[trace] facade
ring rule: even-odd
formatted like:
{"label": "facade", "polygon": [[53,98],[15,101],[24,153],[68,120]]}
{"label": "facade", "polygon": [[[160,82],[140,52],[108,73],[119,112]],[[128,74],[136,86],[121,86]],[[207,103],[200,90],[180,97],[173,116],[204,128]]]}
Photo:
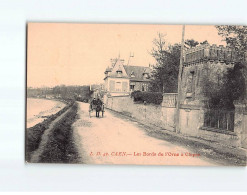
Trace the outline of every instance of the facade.
{"label": "facade", "polygon": [[149,67],[137,66],[124,65],[124,61],[118,58],[113,61],[112,66],[107,68],[105,71],[105,79],[104,77],[105,85],[105,91],[107,95],[116,96],[125,96],[130,94],[131,92],[139,90],[140,91],[148,91],[149,89],[149,84],[151,80],[151,70]]}
{"label": "facade", "polygon": [[191,49],[188,49],[185,53],[184,60],[184,64],[181,84],[182,92],[182,98],[180,103],[186,105],[191,105],[202,106],[207,100],[204,96],[203,91],[203,87],[206,81],[207,80],[212,86],[220,87],[223,83],[223,78],[229,68],[231,70],[236,62],[235,51],[227,47],[212,45],[213,46],[208,45],[201,45]]}
{"label": "facade", "polygon": [[210,81],[210,86],[207,87],[216,89],[222,85],[222,79],[228,69],[232,69],[237,61],[235,51],[227,47],[212,45],[204,45],[185,51],[184,62],[181,85],[182,90],[180,102],[181,104],[179,118],[180,118],[179,131],[184,134],[222,143],[230,146],[247,148],[247,143],[246,114],[243,110],[246,110],[244,105],[233,102],[234,106],[231,110],[227,109],[221,108],[220,109],[208,108],[207,104],[208,100],[205,96],[203,90],[203,86],[205,86],[205,82]]}
{"label": "facade", "polygon": [[[135,104],[129,96],[117,95],[105,96],[104,102],[106,107],[132,117],[140,121],[145,124],[152,124],[171,131],[175,131],[184,135],[210,141],[232,147],[239,147],[247,149],[247,104],[242,102],[234,102],[234,107],[232,110],[216,109],[207,107],[207,100],[204,95],[203,88],[206,79],[211,81],[212,86],[221,86],[223,76],[228,70],[233,68],[237,61],[235,51],[227,47],[212,45],[203,45],[185,51],[181,85],[182,90],[181,99],[177,100],[177,93],[169,93],[163,94],[163,100],[162,105],[139,104]],[[127,83],[127,88],[130,92],[132,82],[138,82],[139,80],[135,81],[131,75],[131,65],[129,69],[124,65],[120,65],[120,69],[114,65],[112,69],[108,68],[105,80],[108,92],[115,93],[109,87],[109,81],[119,82],[121,78],[122,81]],[[180,101],[179,116],[179,124],[176,124],[176,120],[177,113],[176,108],[178,100]],[[112,72],[114,76],[121,68],[123,77],[115,77],[108,73]],[[125,94],[128,94],[127,89]]]}
{"label": "facade", "polygon": [[[180,101],[181,105],[181,113],[183,113],[181,116],[187,121],[184,117],[188,115],[186,111],[190,110],[195,113],[201,111],[202,115],[199,120],[195,120],[200,129],[223,132],[229,133],[234,132],[234,108],[231,108],[231,110],[224,110],[224,108],[219,109],[209,108],[208,105],[208,100],[205,96],[205,90],[210,88],[214,91],[216,91],[222,86],[224,81],[223,78],[227,71],[228,70],[233,68],[236,62],[235,51],[227,47],[213,45],[211,46],[207,44],[190,49],[185,52],[184,63],[181,85],[182,93]],[[190,131],[194,128],[189,127],[189,125],[184,124],[185,125],[183,128],[186,132]]]}

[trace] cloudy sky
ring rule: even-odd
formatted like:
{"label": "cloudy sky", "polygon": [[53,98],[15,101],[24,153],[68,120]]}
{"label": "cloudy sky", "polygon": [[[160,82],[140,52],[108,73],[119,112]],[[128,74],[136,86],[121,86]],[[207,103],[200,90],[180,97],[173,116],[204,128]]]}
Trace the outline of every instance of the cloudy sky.
{"label": "cloudy sky", "polygon": [[[85,24],[63,23],[28,23],[27,58],[27,79],[29,87],[53,86],[62,84],[69,85],[79,85],[99,83],[103,82],[105,68],[110,65],[110,59],[120,56],[127,63],[130,53],[134,53],[134,58],[131,58],[131,65],[146,66],[155,62],[148,52],[152,49],[152,42],[159,32],[166,34],[166,41],[172,44],[181,42],[182,25],[145,25],[123,24]],[[194,39],[200,41],[208,40],[210,44],[224,45],[214,26],[206,26],[186,25],[185,35],[185,39]]]}

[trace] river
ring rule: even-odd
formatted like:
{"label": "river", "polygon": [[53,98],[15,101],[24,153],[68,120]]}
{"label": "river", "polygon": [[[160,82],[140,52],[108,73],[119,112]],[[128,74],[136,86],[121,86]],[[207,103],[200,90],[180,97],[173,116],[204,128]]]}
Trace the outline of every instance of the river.
{"label": "river", "polygon": [[54,114],[55,114],[66,106],[66,104],[59,101],[53,100],[43,99],[27,98],[27,128],[29,128],[45,120],[46,116],[48,116]]}

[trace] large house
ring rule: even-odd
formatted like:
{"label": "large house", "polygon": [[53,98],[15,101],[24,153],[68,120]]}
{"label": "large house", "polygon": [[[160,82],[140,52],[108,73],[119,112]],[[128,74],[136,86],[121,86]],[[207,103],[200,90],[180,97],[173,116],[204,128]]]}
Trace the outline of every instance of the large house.
{"label": "large house", "polygon": [[105,85],[105,91],[108,95],[115,96],[129,95],[131,92],[139,90],[140,91],[147,91],[149,90],[149,86],[151,79],[151,68],[142,66],[136,66],[124,65],[124,61],[119,58],[114,60],[113,59],[112,66],[107,68],[105,71],[105,79],[104,77]]}

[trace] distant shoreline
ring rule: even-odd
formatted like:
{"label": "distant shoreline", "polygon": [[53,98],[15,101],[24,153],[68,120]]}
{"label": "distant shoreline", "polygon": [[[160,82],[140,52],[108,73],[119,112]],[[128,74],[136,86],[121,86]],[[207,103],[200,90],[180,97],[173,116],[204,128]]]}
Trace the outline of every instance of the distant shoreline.
{"label": "distant shoreline", "polygon": [[26,114],[27,112],[26,119],[27,129],[32,127],[42,122],[47,118],[50,116],[55,114],[61,110],[67,105],[68,105],[68,102],[55,99],[41,98],[27,98]]}

